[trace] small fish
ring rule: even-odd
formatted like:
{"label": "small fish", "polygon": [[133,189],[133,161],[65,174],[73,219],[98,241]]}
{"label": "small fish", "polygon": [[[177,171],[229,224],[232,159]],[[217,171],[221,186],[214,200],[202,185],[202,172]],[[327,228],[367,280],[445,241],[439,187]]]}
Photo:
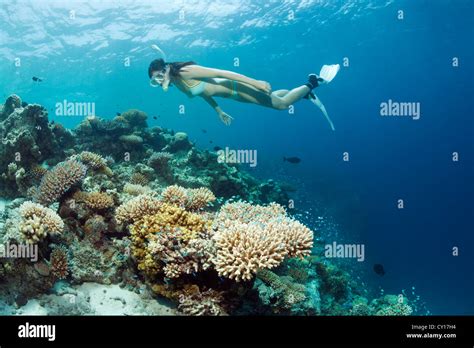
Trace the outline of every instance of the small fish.
{"label": "small fish", "polygon": [[208,142],[212,144],[214,142],[211,140]]}
{"label": "small fish", "polygon": [[156,116],[153,116],[153,119],[157,120],[159,116],[160,115]]}
{"label": "small fish", "polygon": [[381,276],[385,275],[385,273],[384,268],[382,264],[374,264],[373,269],[375,273]]}
{"label": "small fish", "polygon": [[42,82],[43,80],[43,79],[33,76],[32,79],[33,81],[38,82]]}
{"label": "small fish", "polygon": [[297,157],[285,157],[284,156],[283,161],[286,161],[293,164],[296,164],[301,162],[301,159]]}
{"label": "small fish", "polygon": [[121,113],[117,112],[116,111],[116,116],[121,116]]}
{"label": "small fish", "polygon": [[203,129],[200,130],[204,133],[207,133],[207,130]]}
{"label": "small fish", "polygon": [[54,122],[56,121],[52,120],[51,123],[53,125],[56,123]]}
{"label": "small fish", "polygon": [[222,148],[218,146],[216,146],[213,148],[215,152],[216,151],[222,150]]}

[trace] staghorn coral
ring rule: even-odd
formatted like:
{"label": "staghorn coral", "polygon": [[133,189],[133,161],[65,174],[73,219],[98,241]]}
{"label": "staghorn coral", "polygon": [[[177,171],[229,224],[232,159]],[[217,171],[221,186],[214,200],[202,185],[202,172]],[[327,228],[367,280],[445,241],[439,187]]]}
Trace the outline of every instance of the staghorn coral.
{"label": "staghorn coral", "polygon": [[201,210],[216,199],[213,193],[208,189],[204,187],[194,189],[187,189],[187,198],[185,202],[185,207],[190,210]]}
{"label": "staghorn coral", "polygon": [[218,230],[213,238],[216,242],[217,252],[214,262],[219,275],[238,281],[251,279],[256,272],[261,269],[270,269],[279,265],[285,257],[303,257],[310,254],[313,243],[313,232],[297,221],[286,216],[285,210],[277,204],[272,204],[266,207],[239,202],[228,204],[221,208],[214,222],[214,227]]}
{"label": "staghorn coral", "polygon": [[152,215],[160,210],[162,203],[161,201],[151,196],[147,195],[141,195],[136,197],[135,197],[121,205],[116,209],[115,217],[118,223],[121,224],[129,222],[133,222],[140,219],[145,216]]}
{"label": "staghorn coral", "polygon": [[191,316],[217,316],[228,315],[222,305],[224,298],[222,293],[212,289],[209,289],[205,291],[201,291],[198,286],[193,286],[179,295],[179,302],[178,309],[182,314]]}
{"label": "staghorn coral", "polygon": [[64,224],[60,217],[52,210],[33,202],[27,201],[22,204],[19,208],[19,213],[21,220],[20,219],[19,229],[23,239],[29,243],[36,243],[44,239],[49,234],[60,234],[64,228]]}
{"label": "staghorn coral", "polygon": [[37,193],[36,201],[41,204],[46,206],[60,199],[62,195],[75,185],[82,181],[86,174],[86,167],[80,162],[76,160],[67,160],[69,161],[62,162],[58,164],[50,171],[45,174],[42,179]]}
{"label": "staghorn coral", "polygon": [[68,249],[63,246],[54,247],[51,253],[49,262],[50,266],[50,272],[52,276],[58,279],[65,279],[68,275],[68,268],[69,270],[68,261]]}

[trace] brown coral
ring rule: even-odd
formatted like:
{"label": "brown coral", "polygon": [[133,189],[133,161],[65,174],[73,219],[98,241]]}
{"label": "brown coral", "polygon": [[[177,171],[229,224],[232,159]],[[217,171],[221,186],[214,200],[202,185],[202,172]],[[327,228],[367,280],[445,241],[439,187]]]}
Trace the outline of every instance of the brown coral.
{"label": "brown coral", "polygon": [[61,196],[73,186],[77,184],[85,177],[87,168],[80,162],[76,160],[67,160],[69,161],[62,162],[58,164],[50,171],[45,174],[42,179],[38,190],[38,194],[36,198],[37,202],[46,206],[56,201],[61,198]]}
{"label": "brown coral", "polygon": [[36,243],[42,240],[49,234],[56,234],[61,233],[64,227],[64,224],[60,217],[51,209],[44,207],[39,204],[28,201],[22,204],[19,209],[20,218],[21,218],[19,226],[20,232],[22,235],[23,239],[29,243]]}
{"label": "brown coral", "polygon": [[68,249],[63,246],[58,246],[53,249],[50,256],[50,271],[53,276],[58,279],[64,279],[67,277],[69,268],[68,263]]}
{"label": "brown coral", "polygon": [[93,192],[89,193],[86,193],[82,198],[82,199],[87,206],[89,208],[93,210],[103,210],[111,208],[114,206],[114,201],[112,197],[108,194],[104,192]]}

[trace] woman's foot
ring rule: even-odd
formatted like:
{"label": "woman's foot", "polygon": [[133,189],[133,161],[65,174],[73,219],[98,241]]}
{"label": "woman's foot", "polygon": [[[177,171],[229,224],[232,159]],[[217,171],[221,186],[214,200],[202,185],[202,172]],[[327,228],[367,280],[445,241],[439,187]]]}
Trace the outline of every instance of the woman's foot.
{"label": "woman's foot", "polygon": [[306,96],[303,98],[308,99],[311,97],[314,98],[314,96],[312,92],[312,90],[320,85],[320,81],[321,82],[325,81],[316,74],[309,74],[308,77],[308,83],[305,84],[310,90]]}

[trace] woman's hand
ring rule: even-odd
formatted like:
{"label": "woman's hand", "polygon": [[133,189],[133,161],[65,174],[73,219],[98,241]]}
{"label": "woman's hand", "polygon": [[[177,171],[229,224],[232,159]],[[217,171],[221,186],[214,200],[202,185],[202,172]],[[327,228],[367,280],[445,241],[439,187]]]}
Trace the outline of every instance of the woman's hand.
{"label": "woman's hand", "polygon": [[271,85],[266,81],[260,80],[256,82],[255,87],[264,92],[268,94],[270,94],[272,90],[271,87]]}
{"label": "woman's hand", "polygon": [[219,117],[224,124],[228,126],[229,125],[230,125],[233,119],[233,117],[232,117],[223,111],[218,114],[219,116]]}

